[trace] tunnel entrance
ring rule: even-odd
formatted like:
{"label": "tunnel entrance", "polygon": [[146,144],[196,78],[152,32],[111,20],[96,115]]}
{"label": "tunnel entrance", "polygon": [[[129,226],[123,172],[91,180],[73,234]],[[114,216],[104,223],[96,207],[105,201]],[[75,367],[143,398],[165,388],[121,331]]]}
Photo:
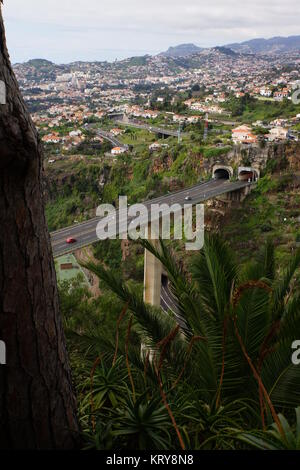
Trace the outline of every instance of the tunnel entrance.
{"label": "tunnel entrance", "polygon": [[239,174],[239,180],[242,181],[250,181],[252,182],[254,178],[254,172],[248,172],[244,171]]}
{"label": "tunnel entrance", "polygon": [[240,181],[251,182],[256,182],[259,177],[259,176],[256,170],[252,168],[242,169],[239,172],[238,178]]}
{"label": "tunnel entrance", "polygon": [[214,171],[214,178],[216,179],[220,179],[229,180],[230,176],[229,170],[221,168]]}

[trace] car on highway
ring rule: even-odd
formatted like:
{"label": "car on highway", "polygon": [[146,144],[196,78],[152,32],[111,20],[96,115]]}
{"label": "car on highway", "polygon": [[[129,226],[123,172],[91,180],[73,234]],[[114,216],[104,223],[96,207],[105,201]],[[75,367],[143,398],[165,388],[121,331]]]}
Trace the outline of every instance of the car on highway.
{"label": "car on highway", "polygon": [[76,238],[70,237],[66,239],[66,243],[71,244],[76,242],[78,240],[74,239]]}
{"label": "car on highway", "polygon": [[191,201],[192,200],[191,196],[186,196],[185,199],[185,201]]}

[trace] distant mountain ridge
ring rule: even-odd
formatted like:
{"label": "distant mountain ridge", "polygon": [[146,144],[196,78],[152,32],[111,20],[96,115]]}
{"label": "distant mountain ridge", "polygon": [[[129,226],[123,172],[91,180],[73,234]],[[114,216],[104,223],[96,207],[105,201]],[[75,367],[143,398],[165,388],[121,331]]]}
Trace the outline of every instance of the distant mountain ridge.
{"label": "distant mountain ridge", "polygon": [[[140,66],[146,66],[147,62],[153,57],[160,57],[164,59],[188,61],[203,55],[217,53],[238,58],[238,54],[256,54],[260,55],[277,54],[300,51],[300,35],[296,36],[282,37],[274,37],[269,39],[259,38],[237,43],[228,44],[224,46],[218,46],[206,48],[197,46],[191,43],[183,44],[176,46],[169,47],[167,51],[162,52],[155,56],[147,55],[144,56],[130,57],[117,62],[121,64]],[[58,65],[48,60],[39,58],[30,60],[22,64],[38,68],[49,68],[58,67]],[[103,64],[109,64],[104,61]],[[61,64],[62,67],[67,64]]]}
{"label": "distant mountain ridge", "polygon": [[194,44],[181,44],[177,46],[171,47],[166,51],[159,54],[160,56],[177,58],[175,57],[187,57],[201,52],[205,50],[214,49],[229,54],[229,49],[237,53],[264,54],[278,54],[287,52],[300,51],[300,35],[296,36],[282,37],[274,37],[269,39],[261,38],[254,39],[238,43],[227,44],[227,45],[210,48],[205,48],[199,47]]}
{"label": "distant mountain ridge", "polygon": [[237,52],[230,48],[225,46],[218,46],[211,49],[211,50],[230,56],[237,56],[238,54]]}
{"label": "distant mountain ridge", "polygon": [[171,47],[166,51],[159,54],[160,56],[169,57],[184,57],[189,56],[200,52],[204,49],[193,44],[180,44],[180,45],[172,47]]}
{"label": "distant mountain ridge", "polygon": [[299,36],[281,37],[274,37],[269,39],[259,38],[251,40],[246,41],[241,43],[235,43],[224,46],[233,50],[236,52],[242,53],[265,54],[276,54],[295,51],[300,50],[300,34]]}
{"label": "distant mountain ridge", "polygon": [[56,65],[52,62],[48,60],[44,59],[36,58],[38,59],[33,59],[29,60],[26,64],[30,66],[37,67],[35,68],[43,67],[47,67]]}

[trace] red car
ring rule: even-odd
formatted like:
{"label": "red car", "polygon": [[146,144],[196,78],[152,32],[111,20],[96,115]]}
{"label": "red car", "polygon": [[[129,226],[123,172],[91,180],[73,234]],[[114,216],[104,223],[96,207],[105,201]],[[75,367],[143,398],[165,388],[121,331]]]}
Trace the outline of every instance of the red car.
{"label": "red car", "polygon": [[71,244],[76,242],[76,239],[71,237],[66,239],[66,243]]}

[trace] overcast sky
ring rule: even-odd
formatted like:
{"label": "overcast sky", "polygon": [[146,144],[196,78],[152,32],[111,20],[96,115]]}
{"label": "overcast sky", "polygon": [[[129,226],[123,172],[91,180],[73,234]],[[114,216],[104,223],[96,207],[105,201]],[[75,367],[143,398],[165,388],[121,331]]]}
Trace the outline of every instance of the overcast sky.
{"label": "overcast sky", "polygon": [[45,58],[58,63],[69,62],[76,60],[113,60],[135,55],[152,54],[166,49],[170,46],[182,43],[192,42],[200,46],[213,46],[260,37],[284,36],[300,34],[300,11],[299,0],[132,0],[5,0],[3,9],[6,25],[8,45],[13,63],[34,58]]}

